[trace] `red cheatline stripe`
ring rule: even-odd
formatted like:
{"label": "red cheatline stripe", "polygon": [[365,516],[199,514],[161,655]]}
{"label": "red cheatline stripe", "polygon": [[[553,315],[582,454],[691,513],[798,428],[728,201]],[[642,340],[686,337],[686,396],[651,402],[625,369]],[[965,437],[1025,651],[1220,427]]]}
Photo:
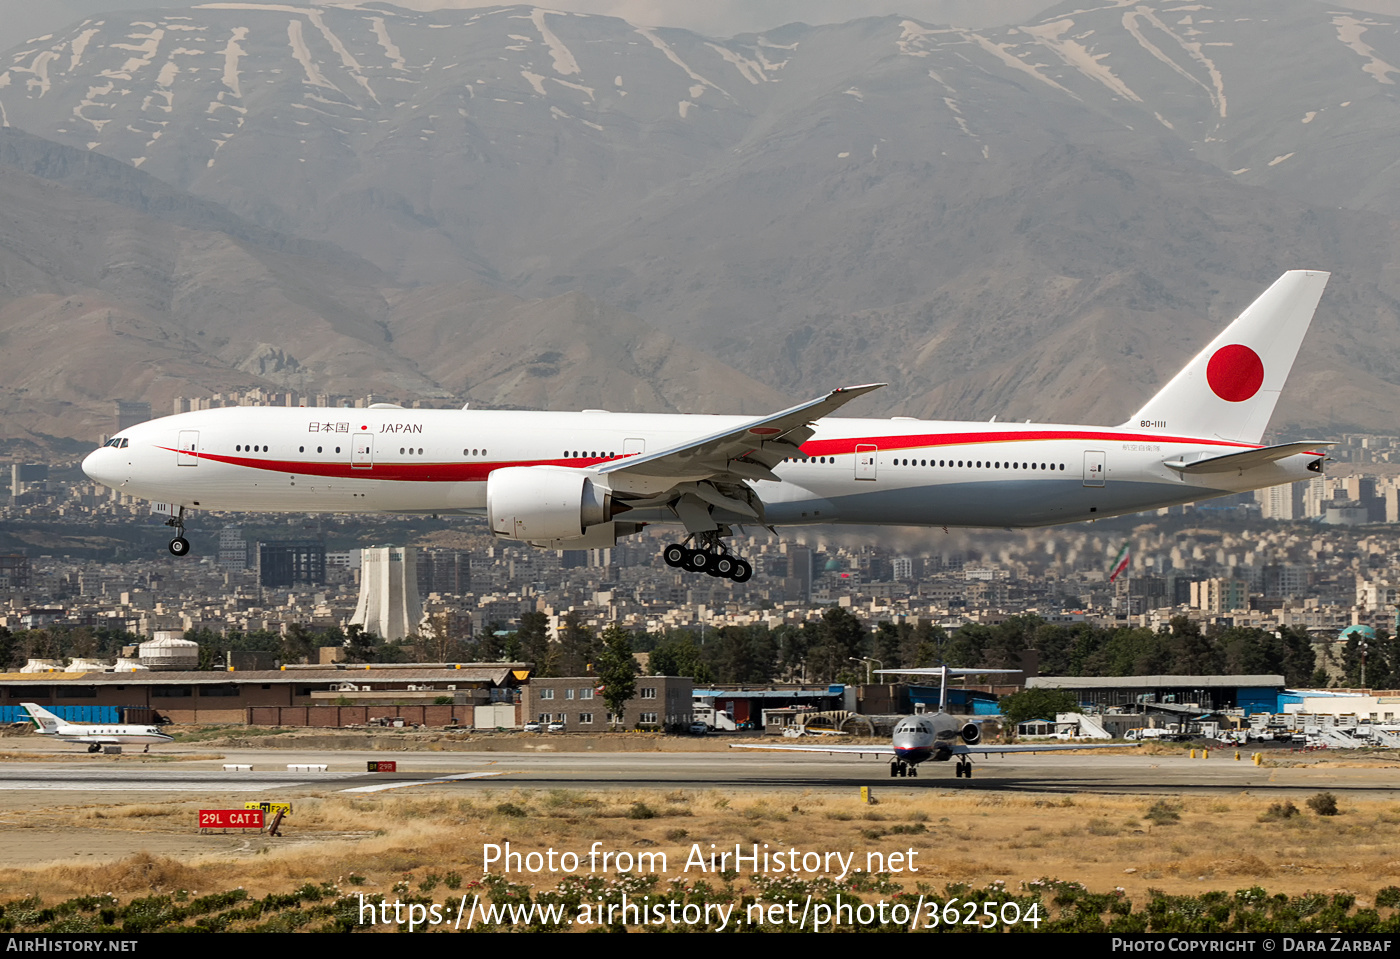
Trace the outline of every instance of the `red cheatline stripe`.
{"label": "red cheatline stripe", "polygon": [[[587,457],[525,461],[438,463],[375,462],[371,468],[354,468],[347,462],[325,462],[278,460],[204,453],[197,453],[199,459],[247,468],[294,475],[420,482],[484,482],[493,470],[519,466],[554,466],[582,468],[624,457],[598,458]],[[1262,448],[1255,444],[1189,437],[1103,431],[1026,430],[928,434],[846,438],[808,441],[801,448],[810,456],[829,456],[854,453],[857,446],[878,446],[881,452],[897,452],[981,444],[1003,444],[1017,442],[1083,441],[1088,442],[1173,443],[1237,448],[1242,450]],[[158,448],[189,457],[189,452],[166,447]]]}
{"label": "red cheatline stripe", "polygon": [[[608,458],[589,458],[524,461],[448,463],[395,463],[375,462],[372,467],[356,468],[345,462],[322,462],[279,460],[213,454],[197,453],[199,459],[247,468],[286,474],[290,476],[313,476],[420,482],[484,482],[492,471],[508,467],[548,465],[579,468],[605,462]],[[164,447],[157,448],[190,456],[190,452]]]}
{"label": "red cheatline stripe", "polygon": [[1140,444],[1161,443],[1203,444],[1249,449],[1260,448],[1255,444],[1189,437],[1103,431],[1025,430],[919,434],[807,441],[801,448],[810,455],[836,455],[855,452],[855,445],[877,445],[882,452],[931,447],[957,446],[971,444],[1074,440],[1100,442],[1127,442]]}

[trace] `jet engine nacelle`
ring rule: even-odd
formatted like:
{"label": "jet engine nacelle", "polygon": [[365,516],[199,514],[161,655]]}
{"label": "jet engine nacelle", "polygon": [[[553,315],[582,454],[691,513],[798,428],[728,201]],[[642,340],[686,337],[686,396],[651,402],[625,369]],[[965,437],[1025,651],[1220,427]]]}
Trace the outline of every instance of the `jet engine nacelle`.
{"label": "jet engine nacelle", "polygon": [[981,732],[979,724],[968,722],[960,729],[960,735],[965,744],[970,746],[979,744],[981,737]]}
{"label": "jet engine nacelle", "polygon": [[488,478],[486,495],[489,524],[494,536],[525,541],[546,541],[575,539],[583,536],[588,527],[606,523],[610,518],[611,494],[598,486],[582,472],[561,467],[537,466],[504,468],[492,471]]}

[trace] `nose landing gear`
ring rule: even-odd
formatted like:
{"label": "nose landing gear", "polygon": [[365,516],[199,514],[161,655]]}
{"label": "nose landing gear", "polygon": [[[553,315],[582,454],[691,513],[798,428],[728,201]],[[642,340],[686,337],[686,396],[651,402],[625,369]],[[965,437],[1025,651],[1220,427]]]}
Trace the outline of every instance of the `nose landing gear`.
{"label": "nose landing gear", "polygon": [[732,555],[724,548],[716,535],[708,541],[703,542],[701,548],[693,549],[683,544],[670,544],[663,550],[663,557],[668,566],[696,572],[702,572],[717,578],[728,578],[737,583],[747,582],[753,576],[753,567],[746,561]]}
{"label": "nose landing gear", "polygon": [[184,536],[185,527],[183,521],[184,506],[180,506],[175,515],[165,521],[165,525],[175,528],[177,535],[168,545],[168,550],[173,556],[182,557],[188,554],[190,549],[190,544]]}

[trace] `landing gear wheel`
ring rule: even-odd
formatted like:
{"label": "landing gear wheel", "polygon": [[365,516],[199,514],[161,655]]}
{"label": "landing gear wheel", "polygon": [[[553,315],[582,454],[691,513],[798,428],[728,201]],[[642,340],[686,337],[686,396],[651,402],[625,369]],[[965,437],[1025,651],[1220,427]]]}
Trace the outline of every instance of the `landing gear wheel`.
{"label": "landing gear wheel", "polygon": [[892,779],[898,776],[898,769],[900,764],[896,761],[890,763],[890,775]]}
{"label": "landing gear wheel", "polygon": [[663,558],[667,565],[673,568],[680,568],[685,566],[687,557],[688,549],[678,544],[672,544],[667,546],[663,552]]}
{"label": "landing gear wheel", "polygon": [[687,568],[694,572],[707,572],[711,569],[712,559],[710,554],[700,550],[693,550],[686,559],[686,564]]}
{"label": "landing gear wheel", "polygon": [[731,579],[737,583],[743,583],[748,581],[753,576],[753,567],[746,561],[741,559],[736,561],[734,571],[731,575]]}
{"label": "landing gear wheel", "polygon": [[910,765],[908,771],[908,776],[912,778],[917,778],[918,774],[916,765]]}
{"label": "landing gear wheel", "polygon": [[732,578],[736,570],[736,562],[733,557],[725,555],[719,555],[714,558],[707,572],[714,576],[721,578]]}
{"label": "landing gear wheel", "polygon": [[98,753],[101,749],[101,745],[97,743],[92,743],[88,745],[88,753]]}
{"label": "landing gear wheel", "polygon": [[165,525],[172,527],[176,530],[176,536],[168,545],[169,552],[174,556],[181,557],[189,553],[190,546],[184,536],[185,526],[183,521],[184,507],[180,506],[175,515],[165,521]]}

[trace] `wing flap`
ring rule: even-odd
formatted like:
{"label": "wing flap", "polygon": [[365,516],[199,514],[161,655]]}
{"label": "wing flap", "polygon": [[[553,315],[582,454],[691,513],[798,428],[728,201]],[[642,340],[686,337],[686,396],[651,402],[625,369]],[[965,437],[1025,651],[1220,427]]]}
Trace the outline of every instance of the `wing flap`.
{"label": "wing flap", "polygon": [[845,746],[803,746],[744,744],[729,744],[729,748],[777,751],[788,751],[877,756],[892,756],[896,755],[893,745]]}

